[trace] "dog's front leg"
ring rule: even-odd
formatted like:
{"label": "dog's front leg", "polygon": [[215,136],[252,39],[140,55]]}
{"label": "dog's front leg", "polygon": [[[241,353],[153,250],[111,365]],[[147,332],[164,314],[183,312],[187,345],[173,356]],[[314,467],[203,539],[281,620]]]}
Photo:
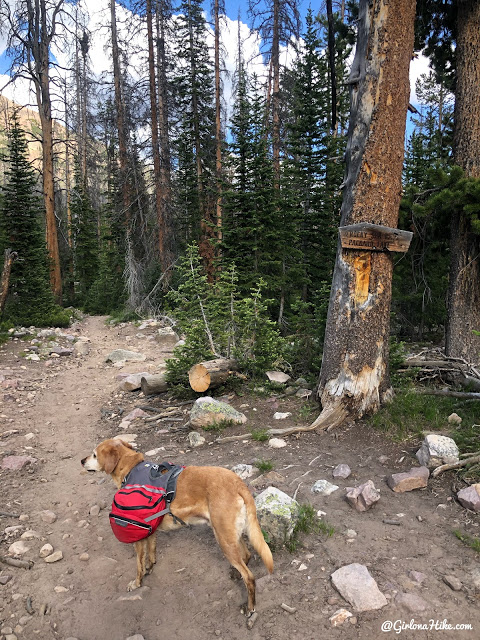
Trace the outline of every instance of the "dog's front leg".
{"label": "dog's front leg", "polygon": [[136,560],[137,568],[136,579],[130,582],[127,587],[127,591],[132,591],[140,587],[144,576],[146,571],[147,544],[145,539],[134,543],[134,546],[136,554]]}
{"label": "dog's front leg", "polygon": [[155,533],[147,538],[147,547],[146,570],[146,574],[149,575],[153,570],[154,566],[156,562],[156,535]]}

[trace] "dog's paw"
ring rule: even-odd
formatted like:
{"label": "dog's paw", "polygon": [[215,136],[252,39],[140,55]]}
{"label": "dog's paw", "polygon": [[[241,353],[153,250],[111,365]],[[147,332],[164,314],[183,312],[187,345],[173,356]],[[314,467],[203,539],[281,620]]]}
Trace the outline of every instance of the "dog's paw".
{"label": "dog's paw", "polygon": [[133,591],[137,589],[142,585],[138,584],[137,580],[135,579],[128,583],[127,588],[127,592],[129,592]]}

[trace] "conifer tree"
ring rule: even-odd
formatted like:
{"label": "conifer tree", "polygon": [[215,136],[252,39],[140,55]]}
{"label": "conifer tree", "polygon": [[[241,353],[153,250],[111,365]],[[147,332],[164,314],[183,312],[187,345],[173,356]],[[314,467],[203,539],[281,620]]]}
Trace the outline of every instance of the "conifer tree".
{"label": "conifer tree", "polygon": [[42,224],[42,209],[38,195],[35,175],[29,163],[26,137],[20,126],[16,114],[13,114],[8,143],[8,164],[5,173],[0,221],[4,243],[19,255],[12,267],[9,294],[5,307],[4,318],[17,324],[43,326],[54,325],[67,326],[69,319],[68,314],[55,304],[53,294],[49,284],[48,256]]}

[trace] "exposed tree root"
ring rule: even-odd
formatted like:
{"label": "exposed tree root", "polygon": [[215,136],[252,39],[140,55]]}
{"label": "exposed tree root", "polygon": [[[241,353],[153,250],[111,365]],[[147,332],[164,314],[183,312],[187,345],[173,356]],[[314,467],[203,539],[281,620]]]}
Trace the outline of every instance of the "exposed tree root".
{"label": "exposed tree root", "polygon": [[445,471],[460,468],[472,464],[480,462],[480,453],[476,453],[456,463],[445,464],[438,467],[432,472],[432,477],[437,477],[441,473]]}
{"label": "exposed tree root", "polygon": [[[267,435],[271,437],[276,436],[285,436],[297,433],[308,432],[316,430],[331,430],[341,425],[349,415],[343,404],[339,402],[324,408],[319,416],[311,425],[303,427],[292,427],[284,429],[267,429]],[[248,433],[242,435],[223,438],[218,438],[215,442],[220,444],[237,441],[252,439],[252,433]]]}

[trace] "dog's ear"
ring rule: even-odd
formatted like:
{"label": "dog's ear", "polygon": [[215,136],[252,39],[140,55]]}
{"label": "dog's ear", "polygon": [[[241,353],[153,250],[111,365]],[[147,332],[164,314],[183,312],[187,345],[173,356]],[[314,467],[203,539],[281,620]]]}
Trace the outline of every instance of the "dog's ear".
{"label": "dog's ear", "polygon": [[[102,461],[104,470],[107,474],[111,474],[114,470],[118,463],[120,458],[120,453],[117,446],[111,445],[101,452]],[[98,450],[97,455],[98,457]]]}
{"label": "dog's ear", "polygon": [[134,449],[134,446],[129,442],[125,441],[120,438],[117,438],[117,439],[120,443],[126,447],[131,448],[129,449]]}

